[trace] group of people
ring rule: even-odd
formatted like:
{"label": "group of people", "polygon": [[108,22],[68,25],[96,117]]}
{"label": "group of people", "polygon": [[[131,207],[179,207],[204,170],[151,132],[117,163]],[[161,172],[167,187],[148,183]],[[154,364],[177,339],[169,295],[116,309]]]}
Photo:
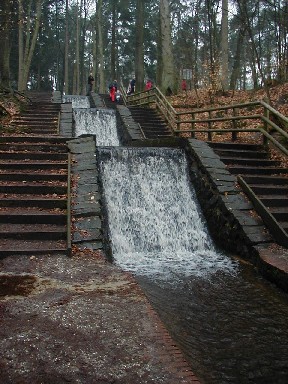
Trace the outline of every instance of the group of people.
{"label": "group of people", "polygon": [[[121,97],[121,94],[119,90],[118,89],[117,80],[114,80],[109,86],[109,93],[111,101],[119,101]],[[135,78],[131,78],[133,79],[129,82],[129,85],[126,93],[128,94],[126,95],[130,95],[136,92],[135,91],[136,82]],[[153,84],[151,80],[147,80],[145,87],[145,90],[149,90],[152,88]]]}
{"label": "group of people", "polygon": [[[116,101],[120,101],[121,95],[121,94],[118,88],[117,80],[115,80],[109,84],[109,94],[111,101],[115,102]],[[92,73],[90,73],[88,77],[87,94],[87,96],[89,96],[92,90],[94,82],[95,81]],[[131,95],[131,94],[135,93],[135,88],[136,82],[135,78],[131,78],[133,79],[129,82],[129,85],[127,91],[127,95]],[[151,89],[153,85],[152,80],[148,79],[145,86],[145,91],[147,91]]]}
{"label": "group of people", "polygon": [[[136,81],[134,77],[130,82],[128,87],[127,94],[128,95],[132,94],[136,91],[135,90]],[[150,90],[152,88],[153,84],[151,80],[149,79],[148,79],[145,86],[145,91]]]}

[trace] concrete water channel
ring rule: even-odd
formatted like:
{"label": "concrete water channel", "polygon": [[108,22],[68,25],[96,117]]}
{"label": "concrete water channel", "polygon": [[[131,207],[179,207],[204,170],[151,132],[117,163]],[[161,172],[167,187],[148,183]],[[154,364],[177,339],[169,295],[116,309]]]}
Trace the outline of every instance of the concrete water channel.
{"label": "concrete water channel", "polygon": [[202,382],[207,384],[250,383],[264,383],[283,384],[288,382],[288,295],[260,276],[252,264],[244,261],[236,254],[225,254],[215,246],[208,232],[205,220],[199,207],[189,175],[184,151],[180,149],[122,148],[117,142],[106,144],[102,137],[111,137],[111,125],[116,128],[116,117],[108,110],[94,111],[86,107],[81,110],[75,109],[76,135],[96,134],[96,139],[101,181],[106,211],[113,261],[123,269],[132,272],[172,336],[181,348],[195,373]]}

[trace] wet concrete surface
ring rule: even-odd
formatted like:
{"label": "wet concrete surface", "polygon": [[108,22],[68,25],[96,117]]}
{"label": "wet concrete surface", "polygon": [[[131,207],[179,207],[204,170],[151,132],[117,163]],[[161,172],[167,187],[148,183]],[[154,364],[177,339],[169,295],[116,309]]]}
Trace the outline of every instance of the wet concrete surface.
{"label": "wet concrete surface", "polygon": [[27,257],[23,256],[8,257],[0,261],[0,338],[0,384],[77,383],[115,383],[124,384],[147,383],[184,384],[199,382],[192,372],[182,354],[169,335],[143,293],[131,275],[108,263],[100,252],[83,252],[79,251],[71,258],[60,256]]}
{"label": "wet concrete surface", "polygon": [[202,383],[225,384],[287,384],[288,377],[288,299],[286,294],[260,276],[253,266],[245,263],[240,265],[236,275],[231,275],[222,272],[213,274],[207,278],[193,276],[183,277],[175,274],[174,280],[164,280],[141,276],[136,278],[175,341],[180,346],[192,368]]}

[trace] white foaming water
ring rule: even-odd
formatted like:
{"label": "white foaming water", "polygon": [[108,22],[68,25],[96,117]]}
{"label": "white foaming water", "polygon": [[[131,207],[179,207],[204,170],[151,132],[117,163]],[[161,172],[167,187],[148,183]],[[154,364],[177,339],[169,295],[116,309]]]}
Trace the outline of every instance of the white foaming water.
{"label": "white foaming water", "polygon": [[90,108],[90,104],[89,99],[87,96],[73,95],[63,95],[62,98],[63,103],[67,103],[71,102],[72,104],[72,108]]}
{"label": "white foaming water", "polygon": [[83,134],[96,134],[96,146],[119,146],[119,141],[117,131],[116,118],[116,114],[114,110],[94,109],[79,109],[75,108],[73,111],[75,123],[75,136],[79,136]]}
{"label": "white foaming water", "polygon": [[108,214],[110,234],[114,261],[125,270],[130,271],[138,275],[155,276],[159,278],[166,278],[177,275],[186,276],[208,276],[218,271],[225,271],[231,273],[236,271],[236,264],[228,256],[217,252],[206,229],[205,222],[201,216],[196,200],[195,192],[190,183],[187,173],[187,165],[184,151],[177,149],[141,148],[100,149],[100,159],[102,179]]}

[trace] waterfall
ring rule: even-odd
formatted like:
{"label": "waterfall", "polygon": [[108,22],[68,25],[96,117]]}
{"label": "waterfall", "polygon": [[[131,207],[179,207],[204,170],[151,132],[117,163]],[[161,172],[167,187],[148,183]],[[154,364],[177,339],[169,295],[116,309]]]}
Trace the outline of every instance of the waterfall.
{"label": "waterfall", "polygon": [[79,136],[83,134],[92,134],[96,135],[96,146],[119,146],[119,141],[117,131],[116,118],[116,114],[114,110],[106,109],[87,109],[73,108],[73,112],[75,123],[75,136]]}
{"label": "waterfall", "polygon": [[63,95],[62,98],[63,103],[67,103],[71,102],[72,104],[72,108],[90,108],[90,104],[89,99],[87,96],[73,95]]}
{"label": "waterfall", "polygon": [[110,237],[114,262],[124,269],[139,275],[154,275],[167,277],[173,274],[205,276],[220,270],[234,272],[236,267],[233,261],[227,256],[222,254],[216,250],[207,230],[205,221],[198,206],[196,196],[189,179],[185,154],[183,150],[167,148],[99,148],[99,154],[101,174],[108,215]]}

